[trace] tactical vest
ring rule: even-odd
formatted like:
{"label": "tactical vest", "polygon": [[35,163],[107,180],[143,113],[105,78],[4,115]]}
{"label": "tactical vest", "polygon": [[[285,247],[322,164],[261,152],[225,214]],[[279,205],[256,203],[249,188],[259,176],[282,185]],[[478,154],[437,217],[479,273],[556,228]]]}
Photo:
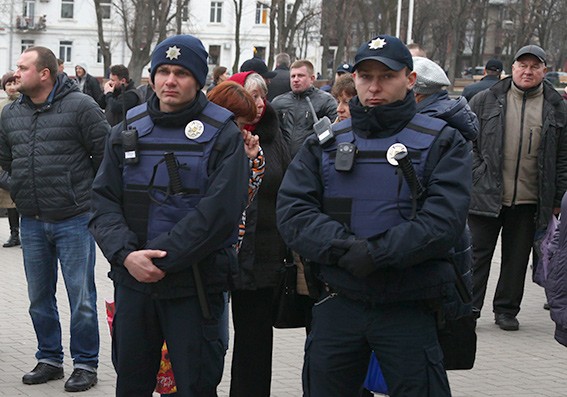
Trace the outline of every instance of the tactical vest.
{"label": "tactical vest", "polygon": [[[375,139],[365,139],[353,133],[350,120],[346,120],[333,126],[336,142],[328,148],[323,148],[322,161],[322,170],[324,187],[323,212],[342,223],[359,238],[367,238],[378,235],[399,224],[408,221],[412,214],[412,202],[408,185],[396,173],[397,168],[387,161],[386,154],[389,147],[395,143],[401,143],[405,145],[417,176],[426,188],[424,177],[427,158],[433,143],[440,132],[446,125],[444,121],[417,114],[403,130],[391,137]],[[333,289],[353,299],[369,302],[391,302],[413,300],[434,299],[444,294],[445,283],[452,283],[454,278],[453,271],[446,262],[430,261],[421,265],[402,269],[388,268],[375,272],[363,279],[354,276],[340,267],[324,265],[320,267],[320,278]],[[334,167],[337,145],[342,142],[350,142],[356,145],[358,150],[352,170],[348,172],[337,172]]]}
{"label": "tactical vest", "polygon": [[[344,224],[359,238],[368,238],[379,234],[405,221],[412,216],[412,201],[408,184],[398,176],[397,167],[389,163],[386,156],[389,147],[396,143],[402,143],[408,150],[408,155],[412,162],[418,178],[423,179],[425,164],[433,141],[446,124],[444,121],[417,114],[403,130],[391,137],[376,139],[366,139],[354,134],[349,119],[335,126],[336,142],[332,145],[323,149],[322,164],[324,191],[323,212]],[[354,165],[351,171],[343,172],[335,170],[335,161],[337,145],[343,142],[353,143],[358,147]]]}
{"label": "tactical vest", "polygon": [[[178,221],[195,209],[205,192],[209,182],[208,165],[220,128],[231,118],[232,113],[221,107],[209,102],[197,119],[188,124],[186,128],[168,128],[154,124],[147,112],[147,104],[143,104],[128,111],[127,117],[129,126],[136,128],[138,136],[138,164],[124,164],[123,173],[124,201],[125,205],[124,212],[127,224],[136,234],[140,243],[150,240],[162,233],[169,232]],[[172,190],[170,177],[164,159],[164,153],[174,153],[181,187],[177,194]],[[236,241],[237,229],[235,233],[226,243],[227,247]],[[189,131],[192,125],[193,131]]]}

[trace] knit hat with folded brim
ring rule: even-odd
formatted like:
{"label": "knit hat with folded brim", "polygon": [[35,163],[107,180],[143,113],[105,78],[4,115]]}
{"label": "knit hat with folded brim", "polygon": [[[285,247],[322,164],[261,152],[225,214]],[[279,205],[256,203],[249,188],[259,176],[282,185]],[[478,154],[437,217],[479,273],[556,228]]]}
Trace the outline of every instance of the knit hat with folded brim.
{"label": "knit hat with folded brim", "polygon": [[153,81],[158,66],[165,64],[178,65],[190,71],[202,88],[205,85],[206,77],[208,73],[208,63],[207,65],[208,54],[204,47],[202,42],[196,37],[189,35],[178,35],[167,38],[156,46],[152,54],[151,63],[151,72],[150,76]]}
{"label": "knit hat with folded brim", "polygon": [[443,87],[451,85],[450,81],[441,67],[434,62],[427,58],[421,57],[413,57],[414,72],[415,70],[417,77],[415,85],[413,89],[415,93],[427,95],[433,94],[443,89]]}

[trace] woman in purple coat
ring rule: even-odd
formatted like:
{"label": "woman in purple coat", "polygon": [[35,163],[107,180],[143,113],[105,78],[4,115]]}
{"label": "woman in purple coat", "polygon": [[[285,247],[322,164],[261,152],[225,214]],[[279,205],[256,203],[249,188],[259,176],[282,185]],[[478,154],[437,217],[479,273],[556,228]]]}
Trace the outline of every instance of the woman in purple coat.
{"label": "woman in purple coat", "polygon": [[[551,318],[556,323],[555,338],[559,343],[567,347],[567,220],[563,220],[559,226],[553,244],[557,244],[553,255],[549,263],[548,274],[545,285],[546,294],[550,308]],[[561,213],[567,215],[567,192],[563,197],[561,205]]]}

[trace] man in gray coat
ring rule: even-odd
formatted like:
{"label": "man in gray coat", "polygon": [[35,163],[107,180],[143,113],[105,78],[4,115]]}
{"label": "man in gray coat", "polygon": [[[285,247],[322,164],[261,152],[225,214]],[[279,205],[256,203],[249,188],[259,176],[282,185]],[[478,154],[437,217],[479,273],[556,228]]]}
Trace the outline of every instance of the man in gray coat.
{"label": "man in gray coat", "polygon": [[560,95],[544,78],[546,70],[546,52],[537,45],[529,45],[522,48],[516,53],[512,67],[512,76],[499,81],[490,88],[475,95],[470,102],[471,109],[478,115],[480,123],[480,134],[473,147],[473,186],[469,216],[469,224],[473,239],[474,273],[473,304],[477,309],[481,309],[485,297],[491,262],[498,237],[502,230],[502,260],[499,278],[493,302],[493,309],[496,324],[503,330],[511,331],[520,329],[516,317],[519,312],[524,290],[524,283],[529,257],[537,230],[545,228],[551,216],[560,212],[561,199],[567,187],[567,138],[565,129],[566,107]]}
{"label": "man in gray coat", "polygon": [[[314,116],[319,119],[326,116],[332,121],[336,119],[337,115],[337,104],[332,95],[313,86],[316,77],[312,63],[306,60],[299,60],[292,63],[290,74],[291,91],[278,96],[273,100],[272,105],[277,113],[284,138],[290,146],[290,153],[293,158],[307,137],[313,133]],[[307,101],[307,96],[310,99],[316,114],[314,115]]]}

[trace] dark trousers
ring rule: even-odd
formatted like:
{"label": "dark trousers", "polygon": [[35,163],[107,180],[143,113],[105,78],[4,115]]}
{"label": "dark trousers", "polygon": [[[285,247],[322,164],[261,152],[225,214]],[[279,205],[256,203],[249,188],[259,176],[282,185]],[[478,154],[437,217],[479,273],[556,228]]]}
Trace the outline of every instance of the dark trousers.
{"label": "dark trousers", "polygon": [[371,350],[375,351],[388,387],[390,397],[421,397],[425,396],[446,397],[451,395],[447,377],[443,364],[443,355],[438,339],[434,314],[423,305],[417,303],[370,305],[348,299],[339,295],[333,295],[322,299],[314,305],[312,329],[306,341],[303,375],[303,389],[305,397],[351,397],[358,396],[367,372]]}
{"label": "dark trousers", "polygon": [[10,232],[17,235],[19,231],[20,217],[18,212],[16,208],[8,208],[7,210],[7,214],[9,222]]}
{"label": "dark trousers", "polygon": [[273,330],[273,288],[263,288],[256,290],[241,290],[231,292],[232,316],[234,328],[234,342],[231,372],[230,397],[270,397],[272,370]]}
{"label": "dark trousers", "polygon": [[223,294],[208,294],[209,303],[213,320],[204,320],[197,297],[193,296],[174,299],[154,299],[150,296],[116,284],[115,289],[116,312],[113,322],[112,357],[117,376],[116,397],[152,397],[156,383],[156,375],[159,369],[163,340],[167,340],[169,356],[175,376],[178,397],[217,397],[216,388],[221,381],[224,364],[225,349],[223,339],[223,322],[219,321],[225,309]]}
{"label": "dark trousers", "polygon": [[493,301],[493,312],[499,314],[507,313],[516,316],[519,312],[524,290],[524,285],[529,257],[533,244],[535,229],[536,205],[519,205],[512,207],[503,207],[497,218],[474,215],[469,215],[468,221],[472,236],[474,265],[473,270],[473,306],[481,310],[485,298],[491,263],[500,231],[502,232],[501,243],[501,264],[500,273]]}

